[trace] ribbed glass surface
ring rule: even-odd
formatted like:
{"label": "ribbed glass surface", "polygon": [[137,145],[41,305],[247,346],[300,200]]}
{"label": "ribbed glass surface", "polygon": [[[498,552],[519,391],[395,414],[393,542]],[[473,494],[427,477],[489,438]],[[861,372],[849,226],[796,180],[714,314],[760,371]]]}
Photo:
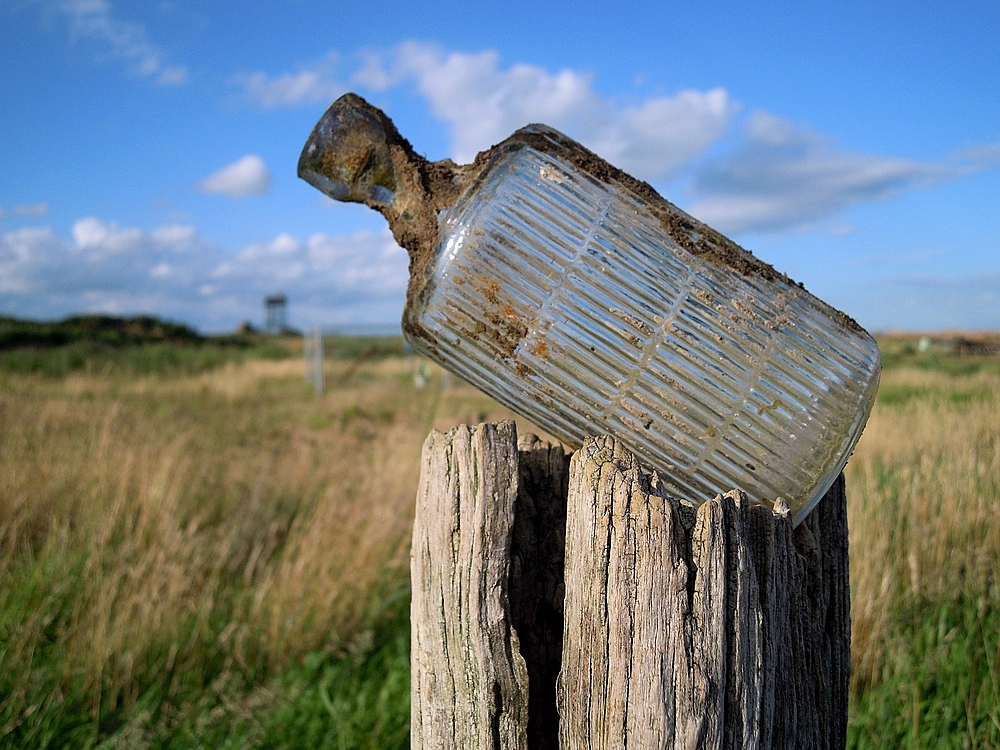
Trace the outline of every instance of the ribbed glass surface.
{"label": "ribbed glass surface", "polygon": [[441,239],[419,307],[406,314],[435,340],[412,340],[414,346],[571,446],[579,446],[587,435],[610,433],[619,437],[659,475],[672,493],[697,504],[736,487],[756,501],[772,503],[779,495],[789,501],[796,522],[804,517],[840,472],[866,421],[877,385],[880,359],[872,337],[844,324],[833,312],[797,286],[743,274],[695,257],[678,246],[634,193],[594,179],[556,156],[525,147],[507,153],[441,220]]}

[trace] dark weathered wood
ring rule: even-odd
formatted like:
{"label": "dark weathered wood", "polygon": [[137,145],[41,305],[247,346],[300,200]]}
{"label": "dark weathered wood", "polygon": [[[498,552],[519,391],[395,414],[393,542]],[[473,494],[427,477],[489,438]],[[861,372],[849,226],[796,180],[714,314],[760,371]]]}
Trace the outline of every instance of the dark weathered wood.
{"label": "dark weathered wood", "polygon": [[633,455],[612,437],[590,438],[569,462],[561,449],[529,438],[516,450],[512,423],[432,434],[426,443],[413,547],[413,747],[522,748],[841,748],[845,747],[850,636],[846,504],[842,477],[810,516],[794,530],[783,500],[773,510],[750,503],[738,490],[694,508],[668,497],[656,474],[646,474]]}
{"label": "dark weathered wood", "polygon": [[511,548],[510,595],[512,622],[518,633],[529,676],[529,707],[528,746],[534,750],[558,750],[558,716],[556,712],[556,683],[561,663],[563,630],[564,562],[567,487],[570,461],[562,446],[549,444],[532,435],[525,435],[519,442],[519,479]]}
{"label": "dark weathered wood", "polygon": [[515,633],[510,624],[507,584],[518,467],[515,427],[512,421],[474,427],[458,426],[445,435],[434,431],[424,444],[411,555],[411,746],[416,749],[473,748],[488,750],[527,748],[528,678]]}

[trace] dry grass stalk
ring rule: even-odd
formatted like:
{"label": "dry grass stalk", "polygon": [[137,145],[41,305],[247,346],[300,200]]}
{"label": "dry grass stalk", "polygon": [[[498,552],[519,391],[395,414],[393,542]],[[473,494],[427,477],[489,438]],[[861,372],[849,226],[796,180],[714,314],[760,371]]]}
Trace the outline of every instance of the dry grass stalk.
{"label": "dry grass stalk", "polygon": [[996,516],[1000,492],[1000,377],[983,373],[958,380],[942,373],[903,369],[887,371],[882,381],[884,402],[879,402],[846,470],[850,513],[854,674],[857,685],[878,683],[894,649],[887,635],[890,621],[918,602],[978,601],[981,607],[1000,608],[1000,525]]}

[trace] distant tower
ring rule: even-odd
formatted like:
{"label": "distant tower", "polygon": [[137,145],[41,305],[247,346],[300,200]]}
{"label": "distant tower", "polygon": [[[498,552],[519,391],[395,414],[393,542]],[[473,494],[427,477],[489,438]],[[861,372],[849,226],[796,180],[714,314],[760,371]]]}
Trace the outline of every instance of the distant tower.
{"label": "distant tower", "polygon": [[265,309],[265,318],[264,329],[266,333],[274,335],[281,335],[287,328],[286,322],[287,304],[287,297],[282,294],[267,296],[264,303]]}

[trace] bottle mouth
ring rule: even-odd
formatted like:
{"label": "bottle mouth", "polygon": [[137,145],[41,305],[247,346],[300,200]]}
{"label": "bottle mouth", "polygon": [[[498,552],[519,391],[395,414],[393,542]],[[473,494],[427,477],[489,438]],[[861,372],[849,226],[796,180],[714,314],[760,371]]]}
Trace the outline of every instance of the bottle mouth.
{"label": "bottle mouth", "polygon": [[396,176],[389,145],[390,135],[386,128],[385,116],[360,97],[353,94],[345,94],[333,103],[318,122],[305,144],[298,163],[298,176],[334,200],[363,203],[376,208],[386,208],[395,200]]}

